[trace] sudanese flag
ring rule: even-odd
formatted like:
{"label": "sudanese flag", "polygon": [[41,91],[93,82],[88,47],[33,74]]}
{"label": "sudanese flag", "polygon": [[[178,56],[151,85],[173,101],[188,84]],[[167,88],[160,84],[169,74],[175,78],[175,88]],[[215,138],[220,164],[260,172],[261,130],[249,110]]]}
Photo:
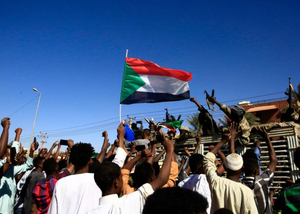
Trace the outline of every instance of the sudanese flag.
{"label": "sudanese flag", "polygon": [[134,58],[130,58],[126,57],[125,67],[123,77],[120,104],[147,103],[151,103],[182,100],[191,98],[190,97],[189,87],[188,83],[192,78],[192,74],[184,71],[179,70],[175,70],[161,67],[154,63],[149,61],[145,61],[141,59]]}

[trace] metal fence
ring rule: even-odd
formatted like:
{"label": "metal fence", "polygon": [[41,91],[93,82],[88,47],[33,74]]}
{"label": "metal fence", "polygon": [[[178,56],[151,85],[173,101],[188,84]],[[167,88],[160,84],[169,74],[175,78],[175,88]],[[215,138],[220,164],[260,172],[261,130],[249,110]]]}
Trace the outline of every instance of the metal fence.
{"label": "metal fence", "polygon": [[[291,179],[295,182],[299,177],[299,171],[294,163],[293,154],[295,149],[299,146],[299,142],[298,137],[293,126],[289,126],[285,127],[281,127],[273,128],[268,132],[277,157],[278,161],[274,175],[274,179],[273,184],[270,188],[274,190],[277,189],[281,189],[285,184],[287,179]],[[221,136],[210,136],[206,137],[202,137],[200,147],[198,153],[203,154],[207,154],[209,145],[215,145],[221,140]],[[268,149],[266,143],[262,140],[260,150],[261,148],[261,160],[260,165],[262,170],[265,170],[267,168],[269,161]],[[186,145],[191,153],[195,148],[196,142],[194,138],[192,138],[185,141],[186,142],[175,141],[175,145],[179,150],[179,154],[184,154],[183,149]],[[246,147],[242,146],[236,147],[236,152],[241,155],[243,155],[247,149],[254,149],[253,144],[254,138],[259,135],[252,134],[250,137],[251,141]],[[225,144],[221,150],[226,157],[229,153],[229,145]]]}

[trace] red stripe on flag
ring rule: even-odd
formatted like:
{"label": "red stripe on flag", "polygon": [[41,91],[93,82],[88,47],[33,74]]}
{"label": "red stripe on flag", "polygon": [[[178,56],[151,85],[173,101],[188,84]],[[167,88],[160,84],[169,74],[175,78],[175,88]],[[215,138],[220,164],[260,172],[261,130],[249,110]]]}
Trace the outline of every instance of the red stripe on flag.
{"label": "red stripe on flag", "polygon": [[126,63],[138,74],[150,75],[165,76],[173,77],[182,81],[190,81],[192,78],[192,74],[181,70],[177,70],[166,68],[161,67],[154,63],[149,61],[145,61],[141,59],[134,58],[130,58],[126,57]]}

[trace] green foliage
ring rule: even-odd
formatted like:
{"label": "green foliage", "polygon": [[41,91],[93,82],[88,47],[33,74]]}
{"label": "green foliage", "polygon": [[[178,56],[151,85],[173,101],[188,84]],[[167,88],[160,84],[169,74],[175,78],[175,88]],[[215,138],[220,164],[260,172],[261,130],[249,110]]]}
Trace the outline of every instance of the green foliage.
{"label": "green foliage", "polygon": [[[246,111],[245,115],[245,119],[246,118],[250,126],[256,125],[260,124],[260,118],[256,116],[256,115],[252,113],[247,113]],[[229,118],[227,117],[229,116],[224,115],[222,116],[223,120],[220,120],[222,126],[227,127],[228,127],[228,126],[227,122]]]}
{"label": "green foliage", "polygon": [[247,113],[246,112],[245,117],[247,120],[250,126],[256,125],[260,124],[260,118],[258,117],[256,117],[256,115],[252,113]]}
{"label": "green foliage", "polygon": [[191,127],[190,128],[191,133],[194,134],[202,132],[201,129],[201,127],[198,119],[199,113],[195,113],[192,115],[187,117],[187,125],[188,123]]}

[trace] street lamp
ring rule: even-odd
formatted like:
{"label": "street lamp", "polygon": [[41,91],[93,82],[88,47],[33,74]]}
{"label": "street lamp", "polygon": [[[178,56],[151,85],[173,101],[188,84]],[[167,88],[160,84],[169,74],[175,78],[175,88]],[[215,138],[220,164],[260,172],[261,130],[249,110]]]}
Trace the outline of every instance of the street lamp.
{"label": "street lamp", "polygon": [[33,92],[34,91],[39,93],[39,98],[37,107],[34,121],[32,132],[30,140],[30,144],[28,145],[31,145],[34,132],[35,126],[36,121],[39,107],[41,96],[41,92],[40,92],[35,88],[33,88]]}

